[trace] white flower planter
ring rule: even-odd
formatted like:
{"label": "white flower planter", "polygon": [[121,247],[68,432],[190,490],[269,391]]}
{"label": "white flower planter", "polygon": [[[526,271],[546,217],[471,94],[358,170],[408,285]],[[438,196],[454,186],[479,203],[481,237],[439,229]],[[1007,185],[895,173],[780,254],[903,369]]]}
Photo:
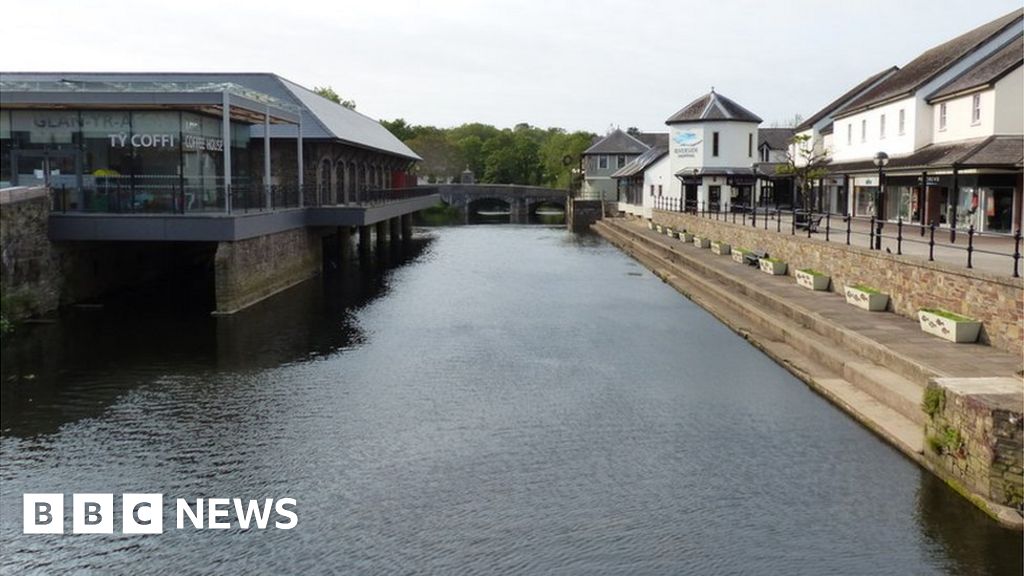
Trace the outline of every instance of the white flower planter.
{"label": "white flower planter", "polygon": [[889,298],[888,294],[867,292],[851,286],[844,286],[844,292],[847,303],[869,311],[885,311]]}
{"label": "white flower planter", "polygon": [[921,329],[925,332],[955,343],[972,343],[977,341],[981,327],[981,322],[970,319],[961,320],[948,318],[935,313],[924,310],[919,310],[919,317]]}
{"label": "white flower planter", "polygon": [[693,239],[693,244],[699,248],[706,249],[710,247],[710,240],[706,238],[698,237],[695,236]]}
{"label": "white flower planter", "polygon": [[808,289],[816,291],[827,291],[830,283],[830,277],[825,275],[817,275],[802,271],[803,270],[796,270],[794,274],[797,284]]}
{"label": "white flower planter", "polygon": [[676,235],[674,231],[671,227],[667,227],[665,230],[666,235],[670,237],[676,237]]}
{"label": "white flower planter", "polygon": [[785,275],[787,268],[787,264],[784,262],[779,262],[773,261],[763,258],[759,259],[759,267],[762,272],[773,275]]}
{"label": "white flower planter", "polygon": [[741,249],[737,249],[731,251],[732,260],[736,262],[741,264],[745,264],[745,252]]}
{"label": "white flower planter", "polygon": [[692,243],[694,239],[694,235],[690,233],[686,232],[684,232],[679,235],[679,238],[685,243]]}
{"label": "white flower planter", "polygon": [[653,221],[648,221],[648,226],[650,230],[654,230],[655,228],[655,223],[654,225]]}
{"label": "white flower planter", "polygon": [[663,233],[664,231],[664,230],[663,226],[659,224],[660,225],[656,225],[656,229],[658,233]]}
{"label": "white flower planter", "polygon": [[712,241],[711,244],[711,251],[718,255],[729,255],[731,252],[731,246],[727,243],[719,241]]}

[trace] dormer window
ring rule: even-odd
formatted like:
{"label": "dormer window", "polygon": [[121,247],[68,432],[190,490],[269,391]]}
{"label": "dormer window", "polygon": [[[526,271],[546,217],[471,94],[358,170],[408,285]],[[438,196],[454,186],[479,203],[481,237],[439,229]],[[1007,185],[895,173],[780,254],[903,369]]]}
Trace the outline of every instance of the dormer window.
{"label": "dormer window", "polygon": [[972,98],[972,125],[980,124],[981,116],[981,94],[974,94]]}
{"label": "dormer window", "polygon": [[764,162],[768,162],[769,160],[770,150],[768,146],[763,146],[761,149],[761,161]]}
{"label": "dormer window", "polygon": [[947,114],[947,104],[943,102],[939,107],[939,130],[946,130]]}

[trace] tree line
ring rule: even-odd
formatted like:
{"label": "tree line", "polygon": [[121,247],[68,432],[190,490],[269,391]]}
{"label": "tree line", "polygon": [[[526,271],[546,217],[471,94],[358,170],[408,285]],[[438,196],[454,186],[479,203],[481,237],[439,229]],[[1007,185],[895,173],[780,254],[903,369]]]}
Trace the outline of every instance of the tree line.
{"label": "tree line", "polygon": [[431,182],[458,180],[464,170],[471,169],[477,182],[508,184],[537,185],[564,188],[569,186],[571,170],[578,166],[579,155],[592,144],[597,135],[587,132],[568,132],[561,128],[539,128],[522,122],[513,128],[500,129],[491,125],[479,123],[469,123],[450,128],[412,125],[401,118],[380,123],[424,159],[416,167],[418,174]]}

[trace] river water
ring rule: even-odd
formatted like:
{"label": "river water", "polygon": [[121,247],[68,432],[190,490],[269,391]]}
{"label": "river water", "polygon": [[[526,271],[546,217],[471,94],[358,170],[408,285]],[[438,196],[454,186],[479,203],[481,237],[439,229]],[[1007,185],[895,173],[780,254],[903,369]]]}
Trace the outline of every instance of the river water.
{"label": "river water", "polygon": [[[118,298],[100,310],[77,310],[4,344],[0,452],[0,565],[4,574],[83,572],[128,573],[744,574],[1021,574],[1021,536],[999,528],[952,491],[872,435],[703,311],[605,242],[548,227],[504,225],[431,229],[407,249],[303,284],[232,318],[214,319],[177,293]],[[114,535],[22,535],[21,494],[39,492],[77,493],[164,493],[165,533],[150,536]],[[296,498],[299,523],[292,530],[175,529],[174,498]]]}

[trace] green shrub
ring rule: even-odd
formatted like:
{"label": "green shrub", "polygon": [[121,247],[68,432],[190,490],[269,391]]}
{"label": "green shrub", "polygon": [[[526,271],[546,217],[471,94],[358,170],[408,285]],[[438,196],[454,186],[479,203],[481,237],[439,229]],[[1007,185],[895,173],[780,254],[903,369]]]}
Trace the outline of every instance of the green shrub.
{"label": "green shrub", "polygon": [[864,284],[855,284],[851,287],[869,294],[881,294],[883,293],[879,290]]}
{"label": "green shrub", "polygon": [[945,392],[943,388],[935,387],[929,387],[925,389],[922,404],[922,408],[929,417],[933,419],[941,411],[944,406],[945,398]]}
{"label": "green shrub", "polygon": [[921,311],[929,313],[958,322],[973,322],[976,320],[943,309],[933,308],[922,308]]}

